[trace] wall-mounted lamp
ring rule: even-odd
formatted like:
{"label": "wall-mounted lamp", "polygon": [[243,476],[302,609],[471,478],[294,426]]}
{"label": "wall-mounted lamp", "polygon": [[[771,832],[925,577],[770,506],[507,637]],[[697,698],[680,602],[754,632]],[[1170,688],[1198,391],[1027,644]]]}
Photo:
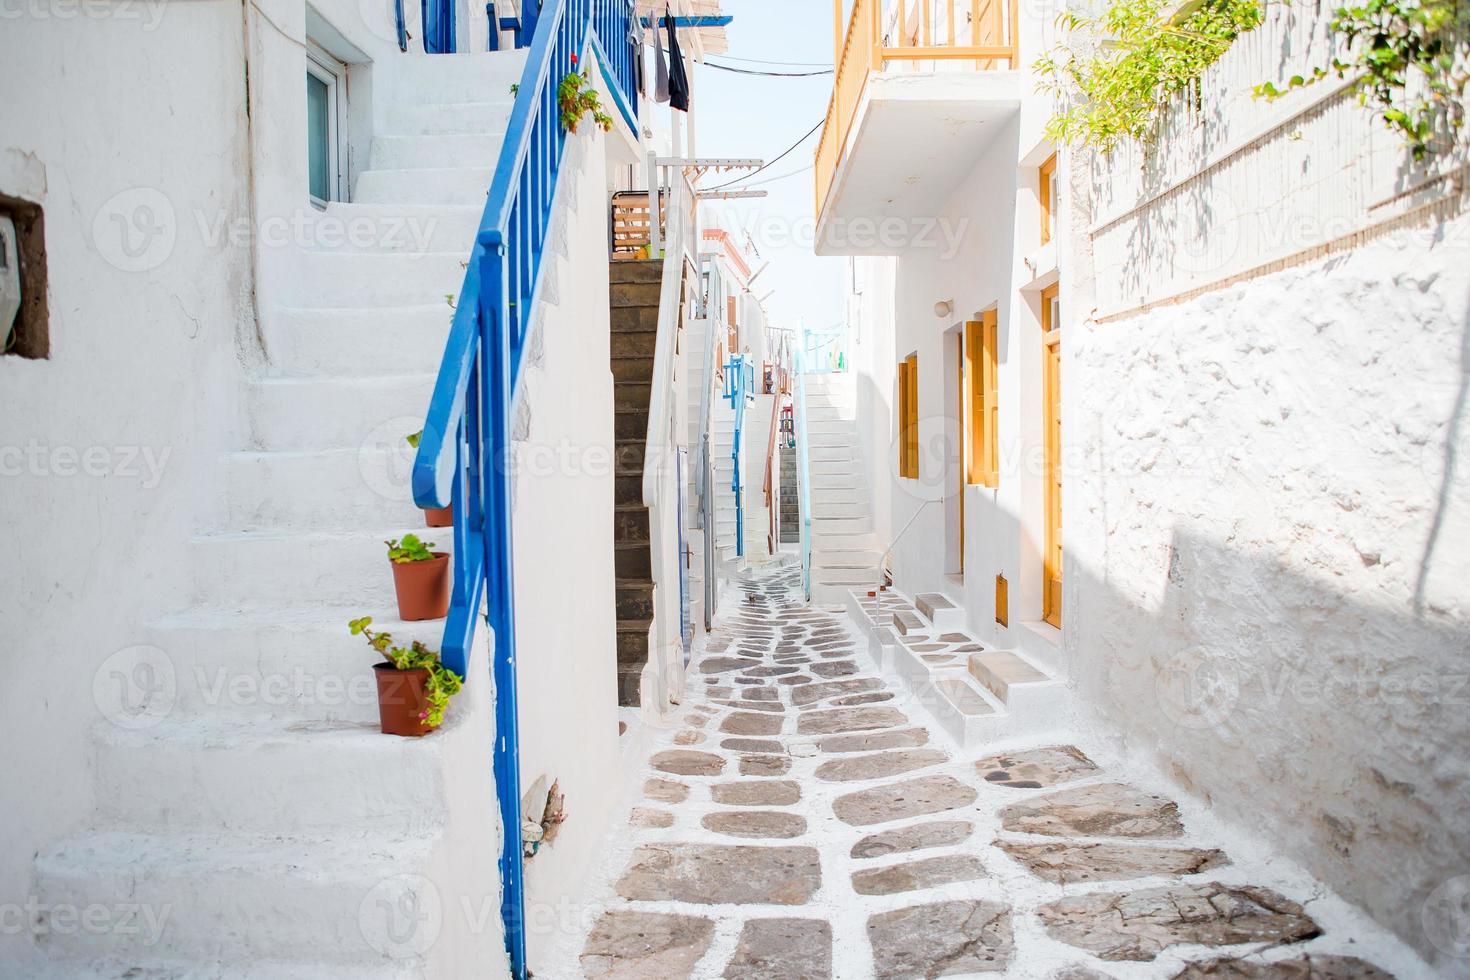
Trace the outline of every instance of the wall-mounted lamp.
{"label": "wall-mounted lamp", "polygon": [[936,317],[943,319],[948,317],[953,313],[954,303],[952,299],[950,300],[941,300],[934,305],[934,312]]}

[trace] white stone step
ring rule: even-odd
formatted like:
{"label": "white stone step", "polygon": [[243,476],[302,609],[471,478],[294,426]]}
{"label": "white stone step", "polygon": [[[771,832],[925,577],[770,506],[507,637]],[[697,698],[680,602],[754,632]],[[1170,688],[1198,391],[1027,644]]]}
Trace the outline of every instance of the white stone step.
{"label": "white stone step", "polygon": [[355,448],[384,445],[391,438],[421,429],[433,388],[434,375],[424,374],[370,378],[290,377],[261,377],[247,384],[247,402],[255,448],[290,451]]}
{"label": "white stone step", "polygon": [[813,496],[811,511],[814,520],[833,519],[867,519],[871,509],[866,501],[842,501],[820,500]]}
{"label": "white stone step", "polygon": [[968,672],[1013,713],[1042,711],[1061,692],[1065,685],[1015,652],[1001,650],[989,650],[971,654],[968,659]]}
{"label": "white stone step", "polygon": [[[409,738],[382,735],[376,722],[244,722],[228,726],[214,716],[168,719],[143,730],[131,731],[102,723],[95,743],[99,815],[104,824],[149,832],[179,832],[308,835],[353,831],[368,826],[378,833],[407,836],[431,833],[445,822],[448,769],[444,751],[455,720],[452,704],[445,727],[431,737]],[[373,686],[371,664],[377,659],[363,642],[362,663]]]}
{"label": "white stone step", "polygon": [[847,456],[842,458],[852,458],[857,444],[857,439],[855,434],[849,431],[816,431],[809,433],[808,444],[812,450],[823,448],[834,449],[839,448],[847,451]]}
{"label": "white stone step", "polygon": [[217,609],[257,608],[273,604],[284,606],[319,605],[356,605],[365,610],[395,608],[393,577],[384,542],[410,532],[434,544],[433,551],[453,552],[450,528],[427,531],[421,524],[408,521],[381,529],[345,531],[252,531],[211,533],[196,536],[191,543],[195,570],[194,601]]}
{"label": "white stone step", "polygon": [[422,206],[399,203],[377,204],[332,202],[323,213],[314,212],[313,224],[303,232],[304,249],[337,253],[384,253],[407,254],[452,253],[468,259],[483,213],[483,204]]}
{"label": "white stone step", "polygon": [[846,503],[855,503],[867,506],[869,499],[869,493],[867,488],[862,486],[844,487],[813,487],[810,495],[812,503],[816,505]]}
{"label": "white stone step", "polygon": [[871,518],[867,517],[846,517],[842,518],[824,517],[814,513],[812,520],[812,525],[815,533],[822,534],[834,533],[839,534],[869,533],[873,530]]}
{"label": "white stone step", "polygon": [[812,574],[813,580],[824,585],[840,585],[850,588],[855,585],[870,585],[879,581],[880,576],[876,567],[834,567],[818,566],[813,568]]}
{"label": "white stone step", "polygon": [[[38,900],[46,906],[128,908],[139,911],[136,929],[48,929],[47,942],[58,955],[136,959],[167,955],[191,962],[248,962],[259,957],[308,961],[357,962],[373,968],[384,963],[383,949],[407,952],[385,929],[391,922],[368,906],[378,892],[385,901],[405,898],[403,887],[433,887],[418,875],[429,862],[433,846],[427,838],[406,838],[370,829],[349,834],[314,837],[161,834],[102,832],[77,835],[59,841],[36,857],[34,882]],[[409,956],[422,970],[425,957]],[[498,890],[490,881],[486,893]]]}
{"label": "white stone step", "polygon": [[374,170],[409,169],[421,169],[445,167],[470,167],[491,168],[495,166],[503,139],[503,133],[489,134],[410,136],[381,136],[374,138],[371,145],[370,164]]}
{"label": "white stone step", "polygon": [[810,471],[814,478],[820,476],[840,476],[850,480],[860,480],[861,476],[857,472],[856,464],[849,459],[837,460],[830,460],[812,459],[809,465]]}
{"label": "white stone step", "polygon": [[489,191],[494,169],[480,167],[474,168],[400,169],[377,169],[364,171],[358,175],[354,200],[363,203],[395,203],[417,205],[483,205]]}
{"label": "white stone step", "polygon": [[294,306],[311,308],[347,308],[442,305],[450,312],[462,286],[468,259],[468,246],[462,251],[418,253],[369,253],[306,251],[300,254],[301,294]]}
{"label": "white stone step", "polygon": [[492,95],[487,101],[471,102],[435,103],[396,101],[382,109],[382,133],[386,135],[413,136],[420,135],[482,135],[505,133],[512,106],[510,93],[506,91],[503,99]]}
{"label": "white stone step", "polygon": [[843,445],[812,445],[808,447],[808,461],[830,461],[851,462],[854,470],[858,469],[855,446],[850,444]]}
{"label": "white stone step", "polygon": [[[316,529],[334,531],[420,522],[421,513],[412,502],[410,478],[415,451],[395,432],[385,432],[381,441],[357,449],[293,452],[239,452],[222,455],[216,463],[223,489],[212,525],[215,530]],[[421,533],[448,533],[425,528]]]}
{"label": "white stone step", "polygon": [[814,549],[813,560],[814,567],[827,568],[862,569],[870,571],[875,577],[878,573],[878,564],[882,557],[882,552],[876,550],[854,549],[838,550],[824,547],[819,550]]}
{"label": "white stone step", "polygon": [[441,299],[440,303],[409,307],[308,309],[296,308],[279,309],[262,318],[262,331],[273,372],[288,375],[320,374],[361,376],[412,373],[435,374],[441,362],[454,311]]}
{"label": "white stone step", "polygon": [[825,531],[821,528],[814,528],[814,549],[820,551],[830,550],[841,551],[881,551],[877,537],[871,532],[846,533]]}
{"label": "white stone step", "polygon": [[[443,621],[401,622],[391,598],[387,603],[263,607],[243,611],[195,607],[148,624],[145,640],[165,658],[153,666],[172,680],[172,695],[165,717],[170,720],[205,718],[227,723],[289,720],[302,723],[377,723],[378,713],[372,665],[377,659],[362,637],[350,635],[347,622],[365,615],[372,616],[375,629],[390,633],[400,645],[420,640],[436,651],[442,646]],[[493,645],[483,622],[477,627],[475,658],[482,657]]]}
{"label": "white stone step", "polygon": [[820,472],[817,468],[817,463],[812,463],[811,484],[813,493],[820,489],[829,489],[866,488],[866,484],[860,474],[854,469],[839,469],[835,472]]}
{"label": "white stone step", "polygon": [[483,100],[512,100],[511,86],[520,80],[527,59],[528,49],[507,49],[499,51],[474,53],[394,56],[384,66],[393,72],[388,80],[396,102],[473,102]]}
{"label": "white stone step", "polygon": [[914,596],[914,604],[920,614],[932,623],[935,629],[941,631],[965,631],[965,612],[961,607],[946,596],[939,593],[921,593]]}

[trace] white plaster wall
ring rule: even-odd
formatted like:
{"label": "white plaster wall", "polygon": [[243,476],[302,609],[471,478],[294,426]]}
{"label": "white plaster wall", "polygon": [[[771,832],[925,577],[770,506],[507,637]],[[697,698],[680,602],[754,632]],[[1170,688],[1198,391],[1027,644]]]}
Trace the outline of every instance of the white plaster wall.
{"label": "white plaster wall", "polygon": [[553,228],[552,242],[565,241],[566,257],[556,258],[555,282],[543,288],[539,321],[523,373],[520,418],[528,427],[517,447],[518,470],[515,486],[516,591],[522,785],[528,790],[538,778],[559,779],[569,815],[553,845],[543,847],[526,867],[528,944],[531,966],[569,925],[566,899],[577,894],[621,793],[616,678],[613,540],[613,386],[609,358],[608,248],[606,212],[611,137],[585,126],[571,141],[561,178],[560,229]]}
{"label": "white plaster wall", "polygon": [[1390,237],[1337,259],[1267,277],[1135,318],[1081,329],[1067,355],[1067,563],[1064,589],[1077,690],[1098,721],[1150,753],[1223,814],[1282,842],[1287,851],[1455,976],[1470,975],[1470,962],[1450,959],[1424,932],[1425,903],[1444,882],[1470,874],[1470,683],[1470,606],[1465,585],[1470,579],[1470,419],[1465,418],[1470,358],[1470,218],[1444,226],[1439,244],[1422,249],[1407,235]]}
{"label": "white plaster wall", "polygon": [[[244,47],[238,3],[200,2],[100,7],[29,4],[0,30],[0,190],[44,205],[48,256],[51,357],[40,362],[0,356],[0,385],[7,407],[0,417],[0,513],[8,543],[0,560],[0,625],[6,636],[0,709],[13,736],[0,742],[0,808],[6,841],[0,852],[0,902],[23,902],[29,893],[32,858],[44,844],[78,827],[93,811],[86,734],[100,716],[92,695],[94,678],[111,653],[139,642],[143,622],[179,606],[189,586],[186,550],[195,511],[206,495],[209,463],[235,423],[238,341],[249,323],[249,251],[227,243],[208,251],[187,247],[195,211],[236,220],[247,213]],[[30,936],[0,929],[0,960],[14,960]]]}
{"label": "white plaster wall", "polygon": [[878,546],[885,549],[893,537],[893,492],[896,474],[895,290],[896,260],[891,257],[852,257],[847,274],[849,342],[854,380],[854,413],[860,424],[857,429],[865,483],[869,489],[874,529]]}

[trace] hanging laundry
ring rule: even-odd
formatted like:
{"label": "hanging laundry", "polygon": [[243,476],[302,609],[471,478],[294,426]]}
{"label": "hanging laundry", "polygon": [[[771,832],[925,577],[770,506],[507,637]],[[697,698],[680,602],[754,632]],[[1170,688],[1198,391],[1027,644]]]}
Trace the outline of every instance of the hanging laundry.
{"label": "hanging laundry", "polygon": [[669,37],[669,66],[668,99],[672,108],[685,112],[689,111],[689,85],[684,63],[678,42],[674,16],[666,9],[666,19]]}
{"label": "hanging laundry", "polygon": [[655,51],[655,88],[654,97],[657,103],[666,103],[670,101],[670,82],[668,66],[658,28],[656,23],[653,27],[653,44]]}

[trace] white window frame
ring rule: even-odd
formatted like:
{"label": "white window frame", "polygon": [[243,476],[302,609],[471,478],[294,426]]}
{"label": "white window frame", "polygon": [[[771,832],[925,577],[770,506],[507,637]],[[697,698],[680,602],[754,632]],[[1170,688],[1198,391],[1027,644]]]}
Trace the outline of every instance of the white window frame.
{"label": "white window frame", "polygon": [[345,202],[347,198],[344,162],[347,156],[342,145],[346,127],[346,66],[314,42],[308,40],[306,47],[306,72],[326,84],[328,96],[327,119],[328,168],[330,176],[330,199],[324,200],[311,193],[308,171],[308,196],[313,206],[323,211],[331,201]]}

